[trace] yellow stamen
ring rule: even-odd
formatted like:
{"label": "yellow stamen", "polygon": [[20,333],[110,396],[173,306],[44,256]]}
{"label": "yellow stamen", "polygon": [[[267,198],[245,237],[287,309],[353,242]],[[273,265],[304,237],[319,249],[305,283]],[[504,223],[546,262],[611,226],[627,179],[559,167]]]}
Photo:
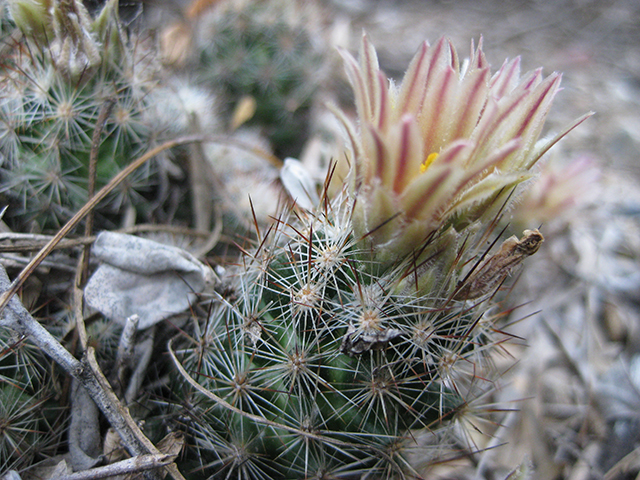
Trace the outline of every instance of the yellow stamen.
{"label": "yellow stamen", "polygon": [[425,161],[421,164],[420,169],[420,173],[424,173],[428,168],[435,160],[439,155],[439,154],[435,152],[430,154],[429,154]]}

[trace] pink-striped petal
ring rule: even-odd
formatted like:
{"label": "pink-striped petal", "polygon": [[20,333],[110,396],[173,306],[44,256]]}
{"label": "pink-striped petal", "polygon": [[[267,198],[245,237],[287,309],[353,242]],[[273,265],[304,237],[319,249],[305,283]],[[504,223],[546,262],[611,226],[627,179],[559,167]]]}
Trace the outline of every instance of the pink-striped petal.
{"label": "pink-striped petal", "polygon": [[457,103],[453,121],[450,132],[449,141],[465,137],[469,137],[478,123],[481,114],[486,105],[488,90],[489,69],[485,67],[480,69],[474,69],[467,73],[461,82],[456,101]]}
{"label": "pink-striped petal", "polygon": [[437,75],[438,67],[442,68],[450,64],[449,55],[449,43],[443,36],[434,47],[429,47],[428,43],[424,43],[419,51],[414,57],[405,75],[401,85],[397,108],[402,114],[407,113],[411,113],[418,114],[424,106],[425,98],[425,93],[429,88],[435,76]]}
{"label": "pink-striped petal", "polygon": [[512,92],[518,84],[520,79],[520,57],[517,57],[510,61],[506,60],[496,74],[492,78],[490,82],[491,93],[497,100]]}
{"label": "pink-striped petal", "polygon": [[452,118],[451,112],[455,107],[455,100],[457,92],[458,81],[457,74],[451,67],[447,67],[440,70],[435,76],[432,83],[425,94],[425,98],[424,107],[418,115],[420,127],[423,135],[423,147],[425,152],[439,152],[443,147],[448,139],[446,133],[451,124]]}
{"label": "pink-striped petal", "polygon": [[[391,133],[392,142],[390,155],[394,160],[393,170],[392,191],[399,195],[416,175],[420,170],[420,165],[424,158],[420,132],[414,118],[409,115],[405,115],[397,129],[394,129]],[[387,179],[382,180],[387,184],[391,184],[391,182],[387,183]]]}
{"label": "pink-striped petal", "polygon": [[366,83],[362,75],[359,64],[351,54],[344,50],[340,49],[339,51],[343,58],[347,77],[354,91],[356,110],[358,117],[363,121],[371,118],[371,107],[370,100],[367,93]]}

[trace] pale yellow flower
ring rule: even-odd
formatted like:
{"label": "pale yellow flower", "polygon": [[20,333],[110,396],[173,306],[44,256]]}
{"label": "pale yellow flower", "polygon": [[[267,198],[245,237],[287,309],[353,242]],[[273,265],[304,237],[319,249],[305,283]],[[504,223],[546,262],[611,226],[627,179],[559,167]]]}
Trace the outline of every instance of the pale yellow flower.
{"label": "pale yellow flower", "polygon": [[406,255],[423,244],[434,232],[449,224],[459,229],[495,213],[493,206],[502,204],[517,185],[531,176],[530,170],[552,145],[590,115],[583,116],[549,141],[537,142],[562,76],[554,73],[544,78],[541,69],[520,76],[520,58],[508,61],[492,76],[480,43],[477,49],[472,44],[470,57],[461,69],[457,53],[449,40],[442,38],[433,47],[425,42],[412,60],[402,82],[397,86],[380,71],[376,51],[364,34],[358,63],[349,53],[343,52],[347,74],[355,93],[358,125],[354,125],[341,114],[352,148],[348,190],[355,199],[353,223],[356,234],[370,242],[381,257],[391,259]]}

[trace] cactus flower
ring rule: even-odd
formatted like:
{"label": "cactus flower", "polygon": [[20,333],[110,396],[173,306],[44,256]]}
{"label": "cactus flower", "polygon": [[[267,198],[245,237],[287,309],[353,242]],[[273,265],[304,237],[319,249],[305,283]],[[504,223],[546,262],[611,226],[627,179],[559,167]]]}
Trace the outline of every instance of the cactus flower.
{"label": "cactus flower", "polygon": [[519,78],[519,60],[509,61],[492,77],[481,48],[473,49],[469,63],[462,69],[451,43],[443,38],[433,48],[425,44],[412,62],[403,82],[397,88],[380,73],[374,47],[363,37],[360,62],[345,53],[348,74],[356,92],[357,127],[341,114],[351,144],[348,176],[330,167],[321,197],[300,163],[288,158],[279,177],[295,204],[277,219],[221,278],[223,286],[207,320],[198,324],[173,357],[177,369],[198,395],[184,402],[195,406],[193,437],[202,462],[214,477],[255,478],[432,478],[436,466],[485,447],[500,414],[488,402],[502,372],[492,360],[510,335],[496,326],[493,298],[507,276],[539,249],[544,239],[540,231],[529,229],[504,241],[498,249],[487,248],[487,240],[494,236],[496,213],[549,147],[580,121],[545,144],[537,141],[561,78],[557,73],[544,79],[539,70]]}
{"label": "cactus flower", "polygon": [[357,127],[343,115],[339,115],[347,130],[352,149],[351,168],[348,188],[355,201],[353,220],[356,235],[368,239],[380,259],[392,260],[404,256],[420,246],[442,226],[452,225],[459,229],[495,213],[490,207],[502,205],[518,184],[531,177],[531,169],[550,147],[591,114],[584,115],[549,141],[537,142],[553,99],[559,88],[562,75],[554,73],[544,78],[541,68],[520,76],[520,58],[509,60],[492,76],[480,42],[476,49],[472,42],[470,59],[461,67],[456,51],[448,39],[442,37],[433,47],[425,42],[414,57],[401,83],[397,86],[380,71],[375,48],[363,34],[359,63],[348,52],[343,52],[348,78],[354,89],[358,121]]}

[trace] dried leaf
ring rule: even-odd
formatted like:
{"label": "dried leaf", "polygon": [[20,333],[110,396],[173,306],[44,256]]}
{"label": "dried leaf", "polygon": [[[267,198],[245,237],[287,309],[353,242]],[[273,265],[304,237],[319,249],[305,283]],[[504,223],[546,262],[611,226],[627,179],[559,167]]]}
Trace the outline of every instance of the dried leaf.
{"label": "dried leaf", "polygon": [[78,381],[74,379],[72,384],[71,405],[71,423],[69,429],[69,451],[71,459],[71,463],[74,471],[80,471],[90,469],[103,462],[100,433],[99,416],[99,412],[98,408],[85,389]]}
{"label": "dried leaf", "polygon": [[453,298],[457,300],[466,300],[478,298],[488,293],[499,284],[527,257],[536,253],[544,239],[541,233],[536,229],[534,230],[525,230],[523,236],[519,241],[514,235],[503,242],[498,252],[482,262],[468,277],[459,284],[457,292]]}
{"label": "dried leaf", "polygon": [[137,313],[140,317],[138,329],[143,330],[171,316],[186,311],[195,299],[195,295],[213,283],[214,277],[213,271],[190,254],[181,249],[130,235],[111,232],[102,232],[98,237],[92,249],[93,255],[103,262],[90,279],[85,289],[85,299],[88,305],[102,313],[108,318],[124,325],[127,319]]}

